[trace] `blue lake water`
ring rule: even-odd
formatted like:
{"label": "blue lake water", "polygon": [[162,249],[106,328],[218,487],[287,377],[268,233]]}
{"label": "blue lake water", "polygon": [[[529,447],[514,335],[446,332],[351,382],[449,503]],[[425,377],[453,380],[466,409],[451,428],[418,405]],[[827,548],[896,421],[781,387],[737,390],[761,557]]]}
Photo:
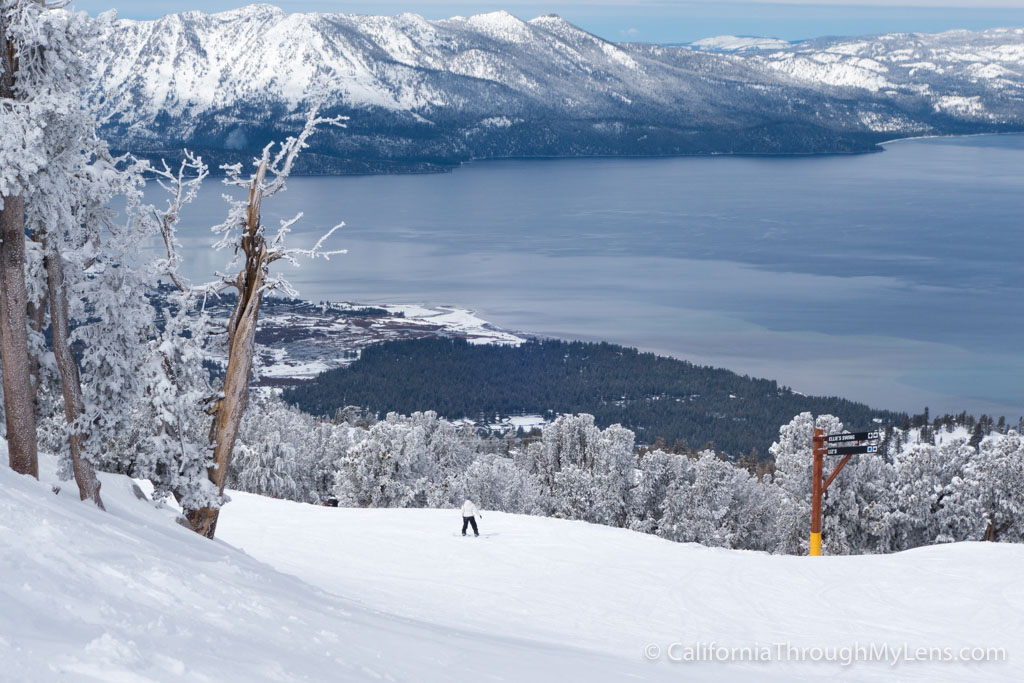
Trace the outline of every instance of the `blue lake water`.
{"label": "blue lake water", "polygon": [[[284,271],[304,298],[374,302],[417,302],[468,306],[497,325],[544,335],[607,340],[773,379],[806,393],[840,395],[891,409],[997,413],[1016,419],[1024,413],[1024,135],[902,141],[889,144],[884,153],[854,156],[756,158],[716,157],[480,162],[443,175],[293,178],[287,192],[263,205],[268,226],[301,210],[305,217],[294,227],[295,244],[308,245],[326,228],[344,219],[347,225],[332,241],[349,254]],[[208,277],[225,259],[209,250],[209,226],[224,219],[223,187],[212,181],[183,218],[182,235],[192,278]]]}

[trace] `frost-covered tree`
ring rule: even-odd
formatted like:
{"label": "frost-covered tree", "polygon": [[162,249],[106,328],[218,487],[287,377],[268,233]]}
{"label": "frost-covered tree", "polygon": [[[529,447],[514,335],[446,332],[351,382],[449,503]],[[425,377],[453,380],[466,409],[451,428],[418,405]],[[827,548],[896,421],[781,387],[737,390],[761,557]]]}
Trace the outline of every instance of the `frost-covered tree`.
{"label": "frost-covered tree", "polygon": [[584,471],[592,469],[594,459],[600,437],[600,430],[595,426],[593,416],[584,414],[572,416],[561,416],[543,429],[540,449],[531,449],[529,466],[539,477],[543,487],[548,491],[553,491],[556,486],[555,480],[558,473],[570,467],[574,467]]}
{"label": "frost-covered tree", "polygon": [[706,545],[736,548],[756,546],[760,539],[751,537],[765,532],[756,525],[763,499],[756,493],[761,484],[745,470],[726,461],[710,450],[705,450],[696,458],[688,460],[686,471],[674,481],[666,492],[658,535],[676,541],[702,543]]}
{"label": "frost-covered tree", "polygon": [[539,484],[533,476],[517,467],[511,459],[493,454],[488,454],[480,457],[471,464],[461,476],[456,478],[452,484],[452,495],[449,504],[457,504],[467,498],[473,500],[479,508],[522,514],[535,514],[539,508],[540,490]]}
{"label": "frost-covered tree", "polygon": [[597,494],[597,504],[593,512],[593,521],[608,525],[622,527],[627,526],[630,507],[630,495],[636,484],[636,474],[637,458],[635,450],[635,433],[615,423],[601,432],[596,455],[593,460],[594,482]]}
{"label": "frost-covered tree", "polygon": [[296,483],[298,466],[294,444],[282,440],[280,432],[274,432],[267,441],[255,447],[251,447],[243,443],[239,444],[235,455],[236,461],[238,487],[243,490],[272,498],[297,499],[299,487]]}
{"label": "frost-covered tree", "polygon": [[180,271],[181,257],[176,231],[182,209],[195,198],[209,171],[201,158],[186,151],[180,166],[172,171],[165,163],[152,169],[157,183],[168,195],[162,208],[139,204],[134,207],[138,222],[159,235],[165,247],[165,255],[149,263],[148,284],[155,291],[162,291],[154,314],[148,342],[143,346],[140,382],[144,396],[134,414],[140,435],[138,451],[134,459],[132,475],[147,478],[154,484],[154,496],[173,495],[183,508],[190,509],[217,504],[219,493],[209,480],[207,470],[210,464],[208,406],[214,394],[208,367],[212,323],[205,310],[205,303],[212,294],[206,286],[193,286]]}
{"label": "frost-covered tree", "polygon": [[776,517],[780,508],[780,490],[772,482],[771,477],[767,475],[761,480],[751,474],[748,479],[743,480],[745,492],[737,508],[739,519],[738,547],[745,549],[773,552],[778,545]]}
{"label": "frost-covered tree", "polygon": [[[436,474],[427,491],[427,504],[436,507],[461,502],[460,498],[466,498],[459,480],[461,474],[467,471],[476,456],[456,427],[446,420],[438,419],[433,412],[428,412],[434,419],[434,425],[428,436],[428,452]],[[490,506],[494,509],[503,509],[494,506]]]}
{"label": "frost-covered tree", "polygon": [[945,439],[940,446],[920,441],[911,441],[893,455],[895,478],[893,489],[897,533],[894,543],[895,549],[906,549],[935,543],[950,542],[972,538],[979,539],[984,527],[984,521],[975,503],[970,500],[965,483],[966,469],[975,452],[965,437]]}
{"label": "frost-covered tree", "polygon": [[336,477],[335,493],[341,504],[359,507],[404,507],[412,505],[415,499],[417,483],[412,476],[413,466],[408,459],[410,455],[416,456],[405,449],[411,445],[415,452],[416,439],[407,439],[409,429],[398,421],[398,415],[389,415],[389,419],[373,425],[364,439],[358,442],[341,461]]}
{"label": "frost-covered tree", "polygon": [[[307,145],[307,140],[320,125],[342,125],[342,118],[318,118],[314,110],[301,132],[280,144],[268,144],[254,163],[255,172],[244,176],[241,164],[224,166],[226,186],[245,189],[246,198],[232,201],[227,220],[214,230],[221,236],[216,248],[232,250],[234,257],[226,270],[231,274],[219,283],[220,289],[233,288],[238,296],[226,330],[227,363],[221,389],[211,407],[213,426],[211,430],[212,461],[208,470],[209,479],[218,496],[223,494],[240,425],[248,402],[255,352],[255,335],[261,302],[266,293],[279,289],[295,294],[286,280],[270,273],[271,264],[282,259],[297,264],[297,256],[326,257],[334,253],[321,250],[323,243],[340,225],[330,231],[309,250],[287,248],[286,238],[292,226],[301,216],[282,222],[275,235],[269,238],[262,220],[262,201],[284,190],[296,157]],[[205,505],[185,509],[191,529],[209,538],[214,538],[220,505],[216,500]]]}
{"label": "frost-covered tree", "polygon": [[154,485],[154,496],[173,495],[183,507],[205,505],[217,500],[218,495],[209,483],[206,472],[209,462],[209,417],[204,410],[212,394],[209,371],[204,365],[208,356],[202,344],[210,323],[200,304],[188,293],[168,293],[157,315],[157,331],[147,344],[140,378],[144,386],[144,395],[135,413],[139,435],[139,449],[134,461],[133,476],[148,478]]}
{"label": "frost-covered tree", "polygon": [[855,456],[828,490],[827,495],[831,495],[835,486],[837,496],[845,492],[852,493],[847,510],[847,536],[850,553],[877,552],[890,552],[899,549],[897,541],[898,534],[896,512],[898,502],[893,494],[897,475],[891,459],[882,453],[871,453]]}
{"label": "frost-covered tree", "polygon": [[318,420],[307,428],[306,437],[301,445],[298,460],[303,470],[299,485],[299,494],[301,499],[314,504],[321,504],[332,496],[331,491],[338,465],[337,450],[347,450],[344,443],[350,436],[347,429],[336,428],[328,422]]}
{"label": "frost-covered tree", "polygon": [[965,468],[967,497],[976,503],[985,525],[984,538],[989,541],[1024,542],[1024,438],[1017,430],[1011,430],[1004,434],[992,434],[981,441],[977,455]]}
{"label": "frost-covered tree", "polygon": [[[136,319],[117,309],[121,323],[106,334],[101,329],[108,303],[120,287],[124,292],[119,302],[127,311],[138,310],[142,289],[124,286],[134,275],[125,260],[125,250],[139,243],[139,232],[132,225],[114,225],[107,205],[115,195],[136,193],[142,167],[127,160],[114,160],[97,134],[97,121],[89,102],[80,94],[91,73],[90,53],[100,48],[100,39],[109,15],[96,20],[61,8],[67,3],[6,0],[0,3],[0,177],[3,230],[0,265],[3,294],[0,309],[0,346],[3,350],[5,410],[13,460],[32,471],[38,442],[32,418],[25,406],[38,404],[42,374],[50,358],[61,385],[68,456],[64,463],[76,480],[81,496],[102,505],[93,464],[110,443],[108,436],[126,423],[133,397],[117,386],[120,379],[136,377],[137,367],[130,358],[120,364],[119,352],[133,353],[140,340],[137,334],[126,349],[115,342]],[[41,332],[47,321],[52,332],[52,356],[43,349]],[[32,344],[27,365],[21,338],[25,328]],[[71,320],[90,321],[91,329],[71,330]],[[74,343],[81,351],[83,368],[70,350]],[[26,230],[33,248],[25,251]],[[113,430],[103,429],[112,421],[116,423]],[[103,402],[102,396],[120,398]],[[116,372],[129,367],[125,376]]]}
{"label": "frost-covered tree", "polygon": [[45,114],[51,103],[61,101],[60,93],[52,93],[52,83],[60,80],[46,71],[49,54],[47,12],[43,4],[24,0],[0,0],[0,357],[10,466],[17,472],[38,477],[38,459],[34,393],[28,343],[28,299],[26,283],[25,205],[36,175],[47,162],[42,150]]}
{"label": "frost-covered tree", "polygon": [[689,475],[689,465],[687,456],[658,450],[645,452],[638,460],[636,483],[631,495],[630,528],[646,533],[658,533],[661,528],[665,502],[671,489],[676,486],[676,481]]}
{"label": "frost-covered tree", "polygon": [[618,425],[612,425],[603,431],[596,427],[592,415],[583,414],[575,416],[561,416],[543,430],[541,441],[526,448],[516,458],[517,465],[536,478],[541,488],[540,505],[549,513],[560,517],[618,526],[627,526],[630,509],[630,493],[635,484],[636,458],[633,432]]}

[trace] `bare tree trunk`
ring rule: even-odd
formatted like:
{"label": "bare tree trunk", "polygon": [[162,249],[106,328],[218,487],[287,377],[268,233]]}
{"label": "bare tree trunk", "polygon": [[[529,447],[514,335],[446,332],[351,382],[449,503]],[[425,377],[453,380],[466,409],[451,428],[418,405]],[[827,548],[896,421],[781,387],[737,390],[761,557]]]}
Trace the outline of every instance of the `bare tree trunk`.
{"label": "bare tree trunk", "polygon": [[27,328],[27,296],[25,282],[24,198],[8,196],[4,198],[4,208],[0,212],[0,306],[0,354],[10,467],[18,472],[38,477],[38,461],[34,395],[28,351]]}
{"label": "bare tree trunk", "polygon": [[[210,481],[215,485],[219,493],[223,493],[239,428],[248,400],[254,349],[254,338],[262,294],[247,292],[250,296],[240,297],[237,305],[238,323],[230,341],[229,360],[224,382],[223,395],[215,404],[214,421],[211,430],[214,463],[209,470]],[[210,508],[187,511],[187,517],[192,529],[208,538],[214,538],[220,509]]]}
{"label": "bare tree trunk", "polygon": [[[259,168],[250,188],[245,233],[242,240],[245,262],[244,268],[239,274],[237,284],[238,298],[228,326],[228,362],[222,395],[213,406],[214,419],[211,429],[211,443],[213,447],[213,463],[208,471],[209,479],[216,487],[219,494],[223,493],[240,424],[247,406],[255,346],[254,342],[260,307],[269,264],[267,245],[260,230],[260,208],[267,163],[266,158]],[[219,512],[218,508],[202,508],[185,512],[192,530],[210,539],[214,538]]]}
{"label": "bare tree trunk", "polygon": [[[265,290],[280,286],[280,281],[268,281],[269,267],[276,260],[284,258],[294,262],[293,256],[300,254],[313,258],[342,252],[323,252],[321,247],[325,240],[344,224],[339,224],[326,233],[311,250],[289,250],[283,246],[284,235],[299,216],[284,222],[268,246],[261,221],[261,205],[264,197],[272,196],[283,188],[297,154],[307,146],[305,142],[319,124],[342,125],[342,117],[319,119],[314,108],[301,134],[285,141],[276,155],[271,154],[273,144],[264,148],[263,156],[250,180],[244,182],[239,175],[241,167],[228,167],[228,183],[237,187],[248,187],[248,199],[234,204],[228,222],[222,226],[225,237],[221,245],[231,244],[245,259],[236,279],[220,283],[236,288],[238,298],[227,327],[228,361],[222,392],[210,411],[215,416],[209,433],[214,457],[207,476],[221,495],[229,474],[233,450],[248,401],[255,347],[255,336],[260,307]],[[185,510],[191,529],[208,538],[214,538],[220,508],[201,508]],[[171,255],[173,242],[165,229],[165,242]],[[241,236],[235,241],[233,229],[241,224]],[[268,173],[274,178],[266,183]]]}
{"label": "bare tree trunk", "polygon": [[73,472],[82,500],[91,499],[100,509],[105,509],[100,496],[100,484],[91,462],[83,454],[83,436],[78,430],[77,422],[84,412],[84,402],[82,396],[79,368],[70,347],[70,333],[67,289],[61,254],[55,245],[46,244],[45,263],[47,275],[54,353],[61,380],[65,416],[69,429],[69,441]]}
{"label": "bare tree trunk", "polygon": [[[27,337],[27,296],[25,280],[25,201],[23,195],[3,197],[3,207],[0,211],[0,364],[3,376],[4,402],[10,465],[17,472],[38,477],[38,462],[34,391],[31,379]],[[16,47],[8,38],[4,17],[0,16],[0,99],[12,99],[14,95],[14,76],[17,70]]]}

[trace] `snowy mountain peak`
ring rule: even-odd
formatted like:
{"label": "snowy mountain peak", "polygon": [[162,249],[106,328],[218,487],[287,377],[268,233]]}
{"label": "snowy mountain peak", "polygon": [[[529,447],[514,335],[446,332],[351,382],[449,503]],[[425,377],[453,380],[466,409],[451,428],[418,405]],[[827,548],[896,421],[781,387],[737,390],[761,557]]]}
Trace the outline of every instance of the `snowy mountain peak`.
{"label": "snowy mountain peak", "polygon": [[[206,16],[222,21],[240,21],[256,19],[261,20],[273,19],[280,20],[290,15],[286,11],[275,5],[268,3],[257,3],[238,8],[209,14]],[[203,12],[192,11],[186,14],[194,14],[205,15]]]}
{"label": "snowy mountain peak", "polygon": [[501,10],[493,12],[473,15],[465,22],[470,26],[481,32],[500,40],[518,43],[524,42],[532,36],[532,32],[528,24],[505,10]]}
{"label": "snowy mountain peak", "polygon": [[511,13],[505,10],[497,10],[489,12],[480,13],[470,16],[469,21],[483,25],[515,26],[519,26],[526,23]]}
{"label": "snowy mountain peak", "polygon": [[322,169],[348,168],[362,171],[452,163],[480,157],[864,151],[883,139],[916,135],[1024,129],[1024,32],[1016,29],[938,34],[898,34],[789,43],[771,38],[716,37],[685,46],[610,43],[550,14],[525,22],[506,11],[431,21],[417,15],[288,14],[274,5],[262,4],[216,14],[182,13],[153,21],[118,21],[96,69],[95,85],[115,148],[142,152],[187,146],[206,150],[209,158],[246,150],[286,134],[309,105],[310,93],[328,89],[327,111],[351,116],[350,129],[316,136]]}
{"label": "snowy mountain peak", "polygon": [[288,14],[280,7],[271,3],[254,3],[234,9],[213,13],[210,16],[222,16],[226,15],[238,17],[251,16],[265,16],[272,15],[279,16]]}

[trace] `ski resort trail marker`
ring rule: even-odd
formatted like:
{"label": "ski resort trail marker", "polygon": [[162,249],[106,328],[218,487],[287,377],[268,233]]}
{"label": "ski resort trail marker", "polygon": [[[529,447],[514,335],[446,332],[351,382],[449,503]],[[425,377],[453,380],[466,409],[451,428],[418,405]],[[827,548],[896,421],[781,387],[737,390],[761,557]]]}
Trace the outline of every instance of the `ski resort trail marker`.
{"label": "ski resort trail marker", "polygon": [[[848,462],[853,455],[860,454],[877,453],[879,437],[879,431],[849,432],[825,435],[823,429],[815,428],[813,436],[812,512],[809,555],[814,556],[821,556],[821,545],[822,501],[824,493]],[[839,455],[844,456],[828,477],[823,480],[824,455]]]}

